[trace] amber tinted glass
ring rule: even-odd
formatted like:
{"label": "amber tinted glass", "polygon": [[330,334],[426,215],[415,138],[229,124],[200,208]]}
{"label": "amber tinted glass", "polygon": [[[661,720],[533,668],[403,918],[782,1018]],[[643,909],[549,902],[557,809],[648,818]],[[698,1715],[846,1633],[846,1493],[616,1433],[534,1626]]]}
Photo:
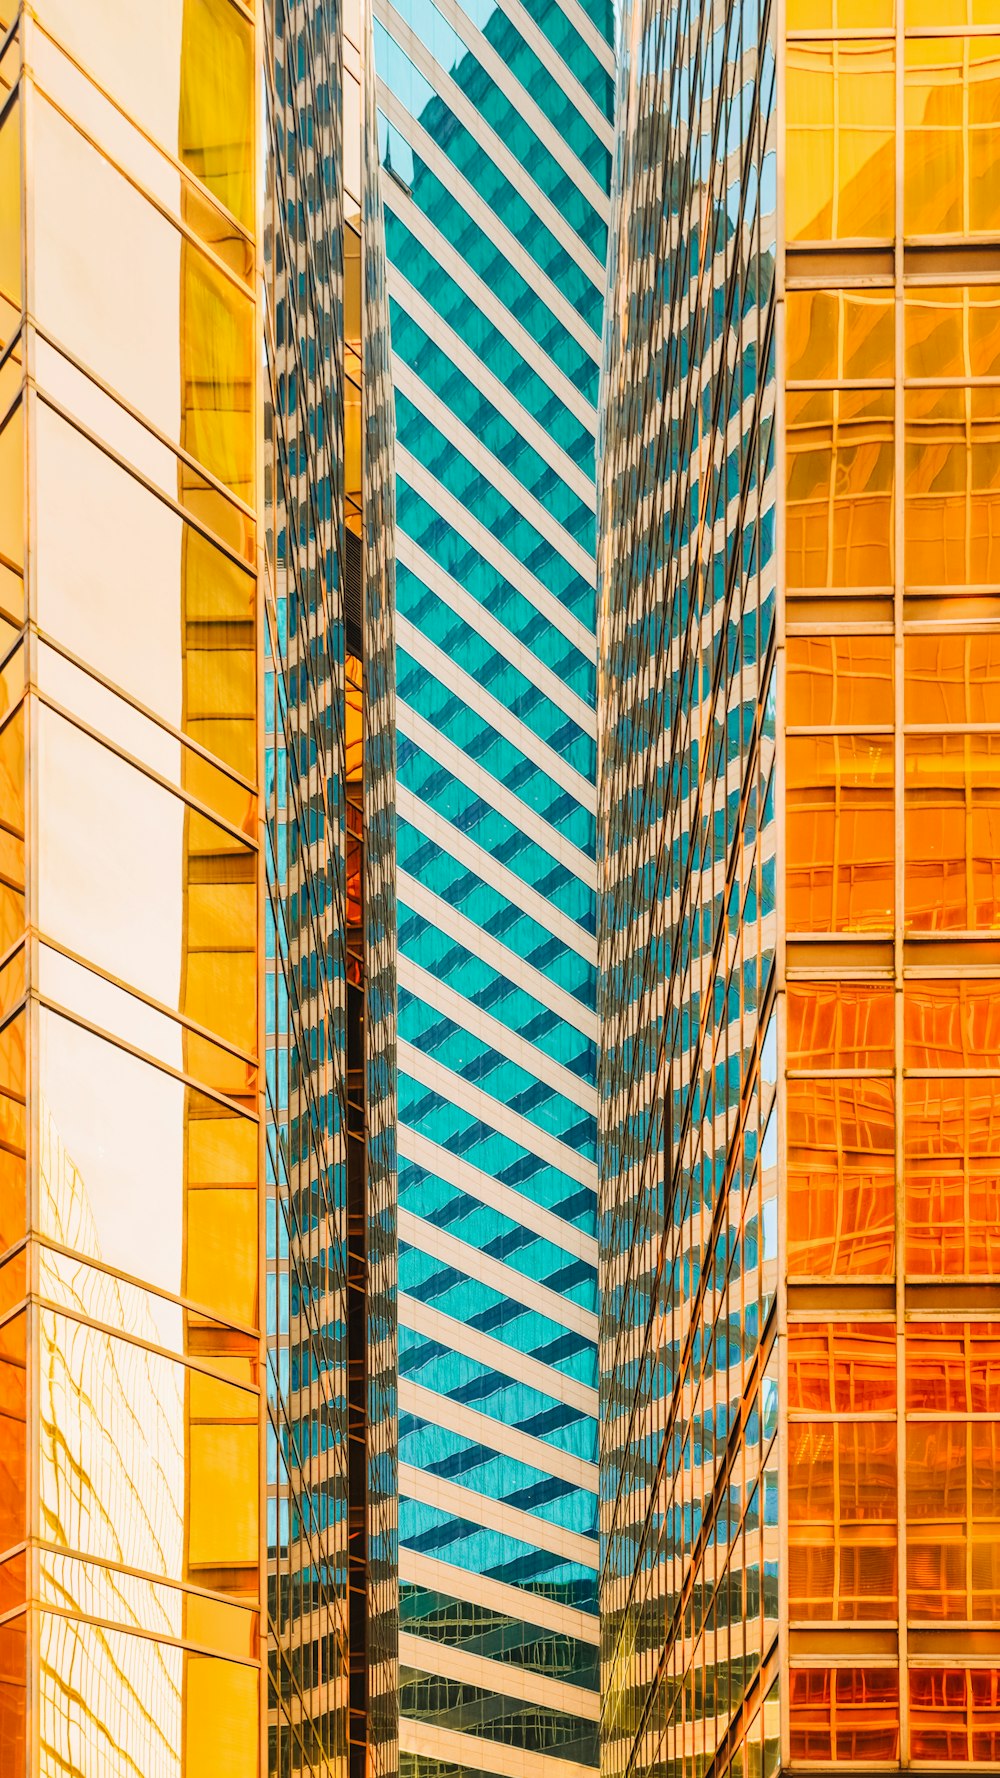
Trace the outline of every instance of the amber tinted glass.
{"label": "amber tinted glass", "polygon": [[786,569],[790,587],[828,589],[890,586],[893,578],[893,517],[894,451],[893,401],[891,390],[835,390],[789,393],[786,403]]}
{"label": "amber tinted glass", "polygon": [[1000,1068],[1000,992],[997,984],[989,980],[913,982],[907,984],[904,1002],[905,1061],[910,1067],[939,1069],[970,1068],[979,1069]]}
{"label": "amber tinted glass", "polygon": [[1000,390],[992,387],[954,388],[910,388],[906,395],[906,455],[905,521],[909,584],[933,587],[965,586],[1000,581]]}
{"label": "amber tinted glass", "polygon": [[789,986],[787,1000],[788,1034],[788,1064],[790,1068],[891,1069],[893,1057],[893,998],[891,986],[846,982]]}
{"label": "amber tinted glass", "polygon": [[1000,374],[1000,288],[976,285],[936,289],[913,289],[907,292],[905,304],[906,377],[934,380],[945,377],[986,377]]}
{"label": "amber tinted glass", "polygon": [[1000,139],[996,128],[1000,117],[1000,41],[995,37],[912,38],[907,41],[905,73],[905,158],[904,217],[907,234],[967,236],[995,230],[1000,212]]}
{"label": "amber tinted glass", "polygon": [[872,736],[847,736],[824,739],[790,738],[787,744],[787,918],[790,931],[883,931],[891,928],[894,898],[893,836],[893,769],[891,740]]}
{"label": "amber tinted glass", "polygon": [[905,1086],[904,1161],[905,1173],[907,1270],[914,1274],[936,1277],[1000,1276],[1000,1082],[990,1078],[963,1080],[909,1080]]}
{"label": "amber tinted glass", "polygon": [[894,713],[893,692],[893,638],[879,635],[836,635],[824,637],[789,637],[786,646],[786,707],[789,727],[892,725]]}
{"label": "amber tinted glass", "polygon": [[897,1672],[894,1668],[854,1667],[841,1669],[817,1668],[792,1669],[789,1677],[792,1760],[854,1762],[895,1760],[899,1747],[899,1693]]}
{"label": "amber tinted glass", "polygon": [[954,635],[912,634],[905,639],[905,721],[933,727],[943,724],[988,723],[1000,727],[1000,635],[970,633]]}
{"label": "amber tinted glass", "polygon": [[866,381],[893,377],[895,357],[894,310],[891,298],[883,292],[827,291],[789,291],[786,296],[787,356],[787,377],[790,382],[805,381],[835,382],[845,380]]}
{"label": "amber tinted glass", "polygon": [[786,229],[790,241],[888,237],[893,232],[894,148],[894,67],[892,47],[855,40],[850,42],[789,44],[786,62]]}
{"label": "amber tinted glass", "polygon": [[906,744],[906,925],[915,929],[988,929],[1000,924],[1000,734],[976,734],[909,737]]}
{"label": "amber tinted glass", "polygon": [[961,1412],[1000,1414],[1000,1325],[988,1322],[910,1322],[906,1334],[906,1400],[909,1409],[938,1413]]}
{"label": "amber tinted glass", "polygon": [[795,1413],[819,1412],[860,1413],[896,1410],[896,1336],[892,1323],[815,1323],[790,1324],[788,1335],[788,1406]]}
{"label": "amber tinted glass", "polygon": [[894,1124],[892,1083],[876,1081],[792,1081],[787,1088],[788,1122],[787,1262],[790,1275],[847,1276],[891,1276],[894,1250]]}
{"label": "amber tinted glass", "polygon": [[792,1620],[847,1621],[896,1617],[896,1427],[891,1423],[842,1421],[790,1426],[788,1472],[789,1550],[789,1609]]}

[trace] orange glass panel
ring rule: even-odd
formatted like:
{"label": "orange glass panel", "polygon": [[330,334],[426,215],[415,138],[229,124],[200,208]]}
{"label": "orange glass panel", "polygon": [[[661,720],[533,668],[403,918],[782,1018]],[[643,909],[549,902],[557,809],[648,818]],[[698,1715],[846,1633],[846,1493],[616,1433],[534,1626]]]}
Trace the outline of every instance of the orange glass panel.
{"label": "orange glass panel", "polygon": [[859,736],[820,738],[790,737],[787,743],[787,923],[791,932],[855,931],[878,932],[891,931],[894,905],[893,754],[891,737]]}
{"label": "orange glass panel", "polygon": [[909,1409],[938,1412],[970,1412],[1000,1414],[1000,1325],[988,1322],[909,1322],[906,1331],[906,1402]]}
{"label": "orange glass panel", "polygon": [[910,1080],[905,1083],[904,1171],[906,1202],[906,1264],[908,1273],[921,1277],[1000,1276],[1000,1082],[989,1078],[974,1080]]}
{"label": "orange glass panel", "polygon": [[1000,634],[968,632],[964,634],[908,635],[905,640],[905,721],[930,726],[942,724],[992,723],[1000,727]]}
{"label": "orange glass panel", "polygon": [[906,883],[905,902],[907,928],[920,930],[987,929],[1000,925],[1000,734],[976,734],[907,736],[905,768]]}
{"label": "orange glass panel", "polygon": [[790,1707],[791,1751],[793,1760],[873,1761],[897,1759],[899,1748],[899,1682],[896,1668],[855,1667],[840,1669],[822,1668],[792,1669],[790,1673]]}
{"label": "orange glass panel", "polygon": [[905,301],[905,364],[907,377],[938,379],[945,377],[976,377],[1000,375],[1000,286],[961,285],[934,289],[909,289]]}
{"label": "orange glass panel", "polygon": [[1000,213],[1000,38],[958,36],[945,38],[909,38],[906,44],[904,222],[907,235],[967,236],[997,229]]}
{"label": "orange glass panel", "polygon": [[918,1068],[1000,1068],[1000,981],[908,981],[904,994],[905,1065]]}
{"label": "orange glass panel", "polygon": [[27,1463],[27,1312],[22,1311],[0,1327],[0,1552],[22,1541],[27,1535],[26,1467]]}
{"label": "orange glass panel", "polygon": [[26,1770],[27,1685],[27,1664],[26,1615],[22,1616],[0,1626],[0,1771],[17,1778]]}
{"label": "orange glass panel", "polygon": [[786,376],[788,381],[865,381],[893,377],[895,360],[894,307],[891,293],[844,290],[788,291],[786,298]]}
{"label": "orange glass panel", "polygon": [[15,99],[0,128],[0,351],[4,348],[17,330],[23,302],[22,272],[21,205],[20,98]]}
{"label": "orange glass panel", "polygon": [[786,232],[791,241],[887,238],[893,233],[895,98],[893,46],[855,40],[847,43],[789,43],[786,58]]}
{"label": "orange glass panel", "polygon": [[910,586],[944,587],[986,584],[1000,582],[1000,389],[993,387],[909,388],[906,393],[905,489],[904,493],[907,581]]}
{"label": "orange glass panel", "polygon": [[786,402],[786,569],[789,586],[807,588],[889,587],[893,584],[894,439],[892,390],[835,390],[789,393]]}
{"label": "orange glass panel", "polygon": [[893,637],[874,635],[838,635],[823,637],[789,637],[786,646],[786,699],[787,721],[790,727],[892,725],[894,718],[893,681]]}
{"label": "orange glass panel", "polygon": [[888,1276],[892,1274],[894,1250],[894,1119],[892,1083],[877,1081],[789,1081],[787,1089],[788,1144],[787,1261],[790,1276]]}
{"label": "orange glass panel", "polygon": [[896,1429],[893,1423],[839,1421],[810,1426],[792,1423],[789,1428],[788,1491],[789,1531],[789,1610],[792,1621],[844,1621],[892,1618],[896,1613]]}
{"label": "orange glass panel", "polygon": [[891,985],[847,981],[823,982],[789,986],[787,993],[787,1020],[788,1062],[789,1068],[892,1069],[894,1036],[894,1000]]}
{"label": "orange glass panel", "polygon": [[912,1422],[906,1428],[908,1555],[908,1608],[911,1616],[937,1621],[964,1620],[970,1616],[968,1592],[968,1522],[969,1514],[968,1425],[961,1423]]}
{"label": "orange glass panel", "polygon": [[[25,477],[24,405],[21,401],[0,432],[0,554],[15,568],[21,570],[24,566],[24,499]],[[9,590],[3,600],[5,610],[10,608],[13,602]]]}
{"label": "orange glass panel", "polygon": [[26,1017],[23,1012],[10,1019],[0,1032],[0,1250],[18,1242],[27,1231],[26,1148]]}
{"label": "orange glass panel", "polygon": [[896,1410],[896,1335],[892,1323],[852,1323],[792,1323],[788,1331],[788,1404],[790,1411],[840,1412],[857,1413]]}

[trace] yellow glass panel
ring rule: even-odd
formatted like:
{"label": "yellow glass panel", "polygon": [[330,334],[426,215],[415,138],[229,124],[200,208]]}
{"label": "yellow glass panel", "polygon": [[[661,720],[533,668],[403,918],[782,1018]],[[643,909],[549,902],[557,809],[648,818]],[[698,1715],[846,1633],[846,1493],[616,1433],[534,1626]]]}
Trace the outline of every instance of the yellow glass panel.
{"label": "yellow glass panel", "polygon": [[787,0],[785,24],[787,32],[834,30],[876,30],[880,28],[890,29],[894,22],[893,0]]}
{"label": "yellow glass panel", "polygon": [[942,724],[989,723],[1000,726],[1000,634],[969,632],[962,634],[913,634],[905,638],[905,721],[933,727]]}
{"label": "yellow glass panel", "polygon": [[253,223],[253,135],[254,65],[252,24],[243,9],[229,0],[161,0],[148,16],[123,0],[103,0],[98,13],[88,20],[75,0],[40,0],[37,10],[42,22],[95,76],[122,108],[205,184],[249,229]]}
{"label": "yellow glass panel", "polygon": [[1000,114],[1000,38],[962,37],[910,38],[906,43],[904,220],[907,235],[966,236],[995,231],[1000,215],[1000,143],[996,129]]}
{"label": "yellow glass panel", "polygon": [[[252,780],[256,779],[256,581],[244,569],[46,405],[37,404],[37,515],[35,541],[40,625],[47,633],[145,706]],[[149,761],[167,775],[176,771],[176,749],[170,765]],[[109,732],[106,719],[87,718],[102,732]]]}
{"label": "yellow glass panel", "polygon": [[1000,0],[906,0],[906,22],[908,29],[926,28],[939,30],[947,26],[980,25],[1000,24]]}
{"label": "yellow glass panel", "polygon": [[973,1080],[910,1080],[905,1083],[904,1172],[906,1200],[906,1263],[908,1273],[919,1277],[1000,1276],[1000,1080],[982,1078]]}
{"label": "yellow glass panel", "polygon": [[894,305],[891,293],[830,290],[822,291],[789,291],[786,296],[787,380],[794,381],[872,380],[893,377],[895,356]]}
{"label": "yellow glass panel", "polygon": [[894,718],[893,676],[893,637],[876,635],[835,635],[814,637],[789,636],[786,645],[786,710],[789,727],[892,725]]}
{"label": "yellow glass panel", "polygon": [[16,332],[23,304],[21,217],[21,187],[20,100],[16,97],[0,128],[0,352]]}
{"label": "yellow glass panel", "polygon": [[950,979],[941,981],[908,981],[904,991],[905,1064],[909,1067],[951,1070],[957,1068],[1000,1069],[1000,982]]}
{"label": "yellow glass panel", "polygon": [[257,1778],[259,1738],[258,1672],[255,1668],[188,1653],[185,1662],[185,1691],[184,1778]]}
{"label": "yellow glass panel", "polygon": [[[24,405],[21,401],[0,432],[0,552],[14,568],[24,570],[24,496],[25,478],[24,429]],[[4,599],[4,608],[9,610],[9,599]]]}
{"label": "yellow glass panel", "polygon": [[33,172],[36,197],[34,244],[35,305],[39,323],[173,442],[181,443],[248,504],[254,500],[254,307],[248,292],[223,274],[39,95],[34,119]]}
{"label": "yellow glass panel", "polygon": [[908,736],[906,743],[906,924],[911,930],[991,929],[1000,924],[1000,734],[980,734]]}
{"label": "yellow glass panel", "polygon": [[844,981],[789,985],[787,992],[787,1030],[789,1068],[892,1069],[894,1036],[894,1000],[891,985]]}
{"label": "yellow glass panel", "polygon": [[49,709],[38,707],[39,796],[46,815],[38,850],[38,919],[47,936],[167,1006],[182,1012],[249,1054],[256,1050],[256,852]]}
{"label": "yellow glass panel", "polygon": [[988,388],[909,389],[906,394],[905,515],[908,584],[947,587],[1000,582],[1000,389]]}
{"label": "yellow glass panel", "polygon": [[27,1314],[24,1310],[0,1327],[0,1553],[27,1536]]}
{"label": "yellow glass panel", "polygon": [[906,376],[923,378],[1000,376],[1000,286],[965,285],[938,289],[910,290],[905,301]]}
{"label": "yellow glass panel", "polygon": [[[255,1327],[259,1276],[255,1220],[258,1169],[258,1125],[228,1107],[45,1008],[40,1015],[40,1090],[39,1221],[43,1234],[167,1292],[186,1296],[211,1316]],[[166,1318],[154,1337],[159,1345],[177,1346],[177,1309],[150,1297],[144,1315]],[[115,1300],[113,1318],[130,1327],[131,1303]],[[220,1221],[224,1216],[229,1238],[220,1264]],[[147,1139],[150,1129],[158,1132],[155,1145]]]}
{"label": "yellow glass panel", "polygon": [[828,43],[789,43],[786,58],[786,228],[789,241],[890,238],[894,230],[895,76],[893,46],[855,41]]}
{"label": "yellow glass panel", "polygon": [[862,391],[833,390],[791,393],[787,396],[786,471],[786,569],[789,587],[817,588],[890,587],[893,581],[894,441],[892,390]]}
{"label": "yellow glass panel", "polygon": [[22,1011],[0,1029],[0,1250],[20,1241],[27,1231],[26,1146],[27,1128],[26,1103],[27,1076],[26,1067],[26,1017]]}
{"label": "yellow glass panel", "polygon": [[894,896],[893,761],[891,737],[835,736],[831,737],[790,737],[787,743],[787,918],[789,931],[884,931],[892,928]]}
{"label": "yellow glass panel", "polygon": [[789,1610],[792,1621],[852,1621],[896,1617],[896,1429],[893,1424],[843,1421],[789,1426],[788,1491],[789,1529]]}
{"label": "yellow glass panel", "polygon": [[24,931],[26,919],[25,906],[25,707],[22,703],[0,730],[0,954],[6,953]]}
{"label": "yellow glass panel", "polygon": [[890,1276],[893,1270],[895,1207],[894,1168],[895,1126],[892,1082],[871,1081],[793,1081],[787,1085],[788,1182],[787,1199],[787,1263],[789,1276]]}
{"label": "yellow glass panel", "polygon": [[896,1333],[891,1322],[790,1324],[788,1334],[788,1403],[790,1411],[860,1413],[896,1410]]}

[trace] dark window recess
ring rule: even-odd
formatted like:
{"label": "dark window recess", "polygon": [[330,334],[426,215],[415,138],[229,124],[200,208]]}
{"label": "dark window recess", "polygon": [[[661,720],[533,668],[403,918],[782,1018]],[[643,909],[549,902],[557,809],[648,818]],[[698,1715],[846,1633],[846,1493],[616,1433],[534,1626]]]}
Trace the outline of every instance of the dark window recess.
{"label": "dark window recess", "polygon": [[346,652],[359,659],[363,658],[363,592],[361,539],[352,529],[345,528],[344,616]]}

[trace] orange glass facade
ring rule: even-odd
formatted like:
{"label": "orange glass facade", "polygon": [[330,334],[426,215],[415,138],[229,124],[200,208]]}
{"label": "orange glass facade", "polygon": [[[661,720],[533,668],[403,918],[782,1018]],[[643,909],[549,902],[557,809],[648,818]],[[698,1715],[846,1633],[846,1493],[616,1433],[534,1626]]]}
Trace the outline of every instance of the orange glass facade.
{"label": "orange glass facade", "polygon": [[779,642],[780,726],[785,778],[783,860],[785,1152],[782,1410],[785,1426],[782,1745],[791,1764],[993,1766],[1000,1758],[1000,1293],[1000,177],[1000,9],[990,0],[788,0],[784,51],[784,236],[779,303],[784,395],[784,630]]}

